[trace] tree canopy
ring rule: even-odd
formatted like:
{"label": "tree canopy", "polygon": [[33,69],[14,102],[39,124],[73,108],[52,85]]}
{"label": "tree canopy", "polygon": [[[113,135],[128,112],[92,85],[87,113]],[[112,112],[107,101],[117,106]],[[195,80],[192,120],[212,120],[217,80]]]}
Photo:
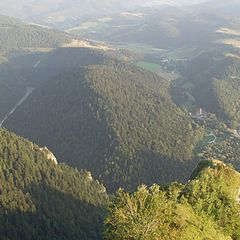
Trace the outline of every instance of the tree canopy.
{"label": "tree canopy", "polygon": [[36,145],[5,130],[0,129],[0,229],[1,239],[7,240],[34,239],[87,239],[101,239],[102,213],[102,207],[105,203],[108,197],[104,186],[92,178],[90,172],[84,171],[79,171],[64,164],[56,164],[50,159],[48,154]]}

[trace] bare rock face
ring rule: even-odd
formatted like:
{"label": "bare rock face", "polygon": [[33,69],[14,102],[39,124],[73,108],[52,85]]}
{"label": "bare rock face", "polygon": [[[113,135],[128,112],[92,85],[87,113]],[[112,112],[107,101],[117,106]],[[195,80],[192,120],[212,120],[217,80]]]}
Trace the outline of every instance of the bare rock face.
{"label": "bare rock face", "polygon": [[57,159],[53,153],[45,146],[45,147],[39,149],[42,151],[46,154],[48,160],[52,161],[53,163],[58,164]]}

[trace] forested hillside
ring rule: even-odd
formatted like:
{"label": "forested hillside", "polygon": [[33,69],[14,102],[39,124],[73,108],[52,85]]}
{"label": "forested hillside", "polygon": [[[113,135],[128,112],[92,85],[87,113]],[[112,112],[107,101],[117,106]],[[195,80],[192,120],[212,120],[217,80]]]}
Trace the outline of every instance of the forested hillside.
{"label": "forested hillside", "polygon": [[[6,16],[0,15],[0,97],[0,121],[16,104],[24,95],[26,92],[27,87],[35,88],[36,84],[46,81],[49,77],[55,74],[59,71],[63,69],[67,61],[72,67],[74,62],[79,67],[79,59],[84,59],[88,65],[88,59],[91,54],[89,54],[87,58],[84,53],[80,54],[76,49],[75,54],[69,49],[59,49],[49,53],[49,51],[71,41],[72,37],[66,33],[25,23],[18,19],[11,18]],[[33,52],[37,52],[39,53],[30,54]],[[39,67],[40,61],[42,65]],[[76,57],[78,53],[80,56]]]}
{"label": "forested hillside", "polygon": [[97,181],[93,180],[91,174],[85,171],[79,171],[63,164],[58,165],[50,159],[51,154],[46,150],[41,149],[38,146],[3,129],[0,129],[0,224],[0,231],[1,239],[8,240],[37,239],[41,240],[64,239],[84,239],[88,240],[93,239],[101,239],[102,206],[107,200],[106,188]]}
{"label": "forested hillside", "polygon": [[[182,78],[173,83],[173,90],[172,94],[175,100],[179,104],[183,104],[201,106],[209,111],[217,114],[222,119],[230,125],[237,128],[240,118],[240,108],[239,104],[240,96],[239,92],[240,66],[240,61],[236,55],[230,54],[226,55],[217,51],[218,52],[213,52],[205,53],[185,63],[184,63],[182,71]],[[188,96],[192,94],[192,98]]]}
{"label": "forested hillside", "polygon": [[188,114],[173,104],[168,93],[169,82],[160,78],[156,75],[122,63],[114,63],[105,65],[96,65],[78,69],[74,69],[59,76],[34,92],[22,106],[10,117],[5,126],[19,134],[28,138],[39,144],[45,144],[54,150],[59,160],[81,168],[91,170],[96,177],[103,180],[111,190],[123,185],[130,189],[142,183],[150,184],[156,182],[166,183],[176,179],[186,179],[192,166],[192,152],[197,142],[202,136],[202,131],[191,119]]}
{"label": "forested hillside", "polygon": [[[203,161],[195,168],[187,184],[183,185],[176,182],[162,188],[157,185],[148,188],[144,185],[138,187],[137,191],[130,194],[120,188],[109,200],[104,186],[92,178],[90,172],[77,170],[62,164],[55,163],[54,156],[45,148],[41,148],[34,144],[3,129],[0,129],[0,179],[1,183],[0,190],[0,230],[1,238],[13,240],[22,239],[84,239],[88,240],[92,239],[119,240],[127,239],[140,240],[158,239],[185,240],[193,239],[200,240],[216,240],[238,240],[240,236],[239,212],[240,208],[239,202],[240,174],[231,167],[217,160]],[[105,215],[105,227],[103,227],[103,219]]]}
{"label": "forested hillside", "polygon": [[47,53],[34,53],[12,58],[7,62],[0,65],[0,121],[12,109],[24,95],[29,87],[35,89],[52,78],[52,77],[75,67],[83,66],[91,64],[101,64],[108,58],[102,52],[85,48],[59,48]]}
{"label": "forested hillside", "polygon": [[[240,0],[134,0],[130,1],[124,0],[0,0],[0,240],[240,240],[240,38]],[[8,12],[29,22],[1,15]],[[67,31],[62,32],[50,27]]]}
{"label": "forested hillside", "polygon": [[160,239],[165,240],[188,240],[192,239],[199,240],[203,240],[207,239],[212,240],[236,240],[240,239],[239,210],[240,212],[239,198],[240,174],[230,167],[218,161],[215,160],[211,161],[202,161],[193,173],[191,179],[185,186],[175,183],[171,185],[166,189],[161,189],[157,184],[149,188],[145,186],[140,186],[137,191],[131,194],[127,193],[120,189],[111,200],[109,204],[109,214],[105,221],[105,233],[104,235],[106,240],[121,240],[125,239],[140,240],[156,240]]}
{"label": "forested hillside", "polygon": [[25,50],[33,48],[55,48],[60,45],[67,42],[71,41],[72,37],[65,33],[40,27],[35,25],[31,25],[23,22],[19,20],[0,15],[0,56],[4,56],[11,52],[15,50]]}

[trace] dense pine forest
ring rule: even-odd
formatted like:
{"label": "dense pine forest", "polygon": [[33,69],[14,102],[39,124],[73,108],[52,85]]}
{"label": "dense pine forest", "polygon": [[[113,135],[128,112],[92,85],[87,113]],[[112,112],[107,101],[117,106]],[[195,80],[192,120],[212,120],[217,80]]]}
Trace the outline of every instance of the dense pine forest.
{"label": "dense pine forest", "polygon": [[237,127],[240,118],[239,97],[239,84],[240,62],[236,55],[230,54],[226,57],[222,52],[216,51],[218,52],[211,52],[202,54],[194,59],[184,63],[181,69],[182,77],[177,82],[173,84],[173,93],[175,101],[179,104],[190,103],[206,108],[208,111],[216,113],[221,119],[233,127]]}
{"label": "dense pine forest", "polygon": [[108,197],[104,186],[92,178],[91,173],[71,168],[64,164],[58,164],[49,150],[38,146],[1,128],[0,133],[0,155],[1,159],[0,168],[0,217],[1,225],[0,229],[1,239],[48,239],[101,239],[108,240],[112,239],[155,240],[159,239],[184,240],[194,239],[199,240],[213,240],[217,239],[224,240],[238,240],[240,236],[239,213],[240,209],[239,198],[240,174],[231,167],[217,160],[205,161],[200,162],[193,172],[188,182],[185,185],[175,182],[164,187],[155,184],[150,187],[143,185],[139,186],[136,191],[129,193],[120,188],[115,194]]}
{"label": "dense pine forest", "polygon": [[1,239],[7,240],[30,239],[100,239],[102,222],[102,207],[108,199],[105,188],[98,181],[94,180],[89,172],[76,170],[63,164],[58,165],[49,158],[49,153],[36,145],[2,129],[0,131],[0,201],[0,231]]}
{"label": "dense pine forest", "polygon": [[57,31],[44,28],[38,26],[25,23],[19,20],[0,15],[0,29],[1,27],[0,36],[0,57],[8,54],[13,51],[19,50],[29,50],[33,48],[38,48],[36,49],[45,48],[55,48],[59,46],[64,43],[71,41],[72,37],[64,33]]}
{"label": "dense pine forest", "polygon": [[[49,10],[40,22],[68,30],[64,32],[0,15],[0,240],[175,240],[240,240],[240,99],[239,2],[232,0],[229,9],[224,1],[209,0],[205,3],[196,0],[197,5],[179,8],[174,4],[152,7],[149,0],[144,7],[107,16],[85,19],[75,14],[69,18],[62,17],[58,4],[52,2],[54,17]],[[31,9],[28,0],[22,8],[23,13]],[[86,1],[82,13],[91,5],[92,1]],[[118,7],[125,10],[125,0]],[[71,7],[68,12],[79,10]],[[211,9],[211,1],[217,6]],[[136,6],[137,2],[133,1],[130,6]],[[65,11],[68,7],[64,2]],[[87,37],[83,39],[76,36]]]}
{"label": "dense pine forest", "polygon": [[47,53],[34,53],[25,55],[21,55],[10,59],[7,62],[0,64],[0,119],[10,111],[26,92],[27,87],[36,88],[40,86],[57,75],[64,71],[68,71],[73,68],[81,66],[85,66],[91,64],[101,64],[108,60],[108,56],[100,51],[95,51],[85,48],[59,48]]}
{"label": "dense pine forest", "polygon": [[96,63],[100,63],[104,60],[102,54],[94,52],[90,49],[85,49],[57,48],[66,43],[71,42],[73,37],[65,33],[51,29],[44,28],[39,26],[29,24],[17,19],[11,18],[6,16],[0,15],[0,98],[0,119],[12,109],[25,93],[27,87],[35,88],[57,74],[71,67]]}
{"label": "dense pine forest", "polygon": [[110,189],[115,189],[122,186],[132,189],[142,183],[151,184],[157,181],[166,183],[178,179],[186,180],[194,164],[192,160],[194,147],[203,134],[203,129],[193,122],[186,112],[177,107],[172,101],[168,93],[169,85],[168,81],[160,78],[154,74],[120,62],[113,62],[103,65],[89,66],[85,68],[74,69],[59,76],[54,80],[48,82],[42,87],[36,90],[5,124],[7,128],[40,144],[45,144],[53,149],[59,160],[81,168],[88,169],[98,178],[103,180]]}

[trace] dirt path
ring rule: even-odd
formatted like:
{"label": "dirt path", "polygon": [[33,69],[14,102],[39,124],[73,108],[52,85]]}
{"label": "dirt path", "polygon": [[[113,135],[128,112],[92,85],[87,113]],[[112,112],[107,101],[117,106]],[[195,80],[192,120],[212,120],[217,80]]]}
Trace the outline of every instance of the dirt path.
{"label": "dirt path", "polygon": [[0,123],[0,126],[1,128],[4,123],[16,110],[29,96],[32,93],[34,89],[35,88],[27,87],[25,95],[19,100],[12,110],[7,113],[6,116],[2,119]]}

